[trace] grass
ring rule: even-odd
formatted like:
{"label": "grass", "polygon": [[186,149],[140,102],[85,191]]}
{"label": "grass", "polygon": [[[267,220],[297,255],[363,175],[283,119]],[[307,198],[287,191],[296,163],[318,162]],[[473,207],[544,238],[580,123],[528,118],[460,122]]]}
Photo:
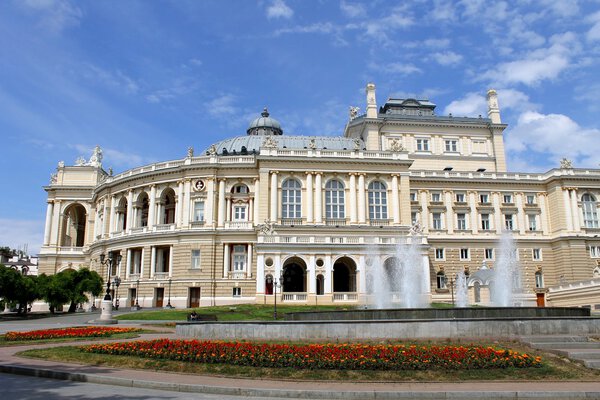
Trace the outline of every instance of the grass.
{"label": "grass", "polygon": [[92,341],[96,340],[117,339],[126,339],[138,337],[143,333],[156,333],[155,331],[143,330],[142,331],[132,332],[128,332],[116,334],[109,336],[100,337],[60,338],[47,339],[39,340],[25,340],[9,341],[5,340],[5,335],[0,335],[0,347],[14,346],[43,344],[50,343],[56,343],[78,341]]}
{"label": "grass", "polygon": [[600,371],[591,370],[563,358],[550,354],[541,354],[516,342],[493,344],[497,346],[543,356],[544,364],[541,368],[519,369],[495,369],[466,371],[458,370],[399,371],[301,370],[290,368],[257,368],[215,364],[199,364],[171,361],[147,359],[139,357],[92,354],[82,352],[75,346],[49,348],[24,351],[18,354],[26,357],[99,366],[134,369],[143,369],[196,374],[265,379],[367,381],[401,382],[412,381],[439,381],[444,382],[467,381],[487,381],[491,380],[508,381],[556,380],[593,381],[600,379]]}
{"label": "grass", "polygon": [[[224,321],[273,320],[273,313],[274,309],[273,305],[242,304],[244,305],[226,306],[204,307],[195,309],[198,314],[203,315],[212,315],[216,316],[218,321]],[[121,320],[168,320],[185,321],[193,309],[166,309],[164,310],[142,311],[134,312],[117,316],[116,319]],[[294,306],[290,305],[277,305],[278,316],[278,320],[283,319],[285,313],[309,311],[337,311],[354,309],[354,307],[348,306],[321,306],[299,305]]]}

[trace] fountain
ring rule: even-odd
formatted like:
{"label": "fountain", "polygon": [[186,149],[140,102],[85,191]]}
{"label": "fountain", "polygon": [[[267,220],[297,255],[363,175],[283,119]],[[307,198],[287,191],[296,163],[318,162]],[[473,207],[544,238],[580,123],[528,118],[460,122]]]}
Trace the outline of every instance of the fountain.
{"label": "fountain", "polygon": [[492,304],[502,307],[514,306],[515,295],[520,290],[521,284],[521,275],[520,266],[517,259],[517,251],[510,231],[504,231],[501,236],[498,249],[497,260],[494,267],[493,278],[491,289],[491,298]]}
{"label": "fountain", "polygon": [[464,270],[457,274],[455,283],[456,291],[456,307],[462,308],[468,306],[468,294],[467,279]]}

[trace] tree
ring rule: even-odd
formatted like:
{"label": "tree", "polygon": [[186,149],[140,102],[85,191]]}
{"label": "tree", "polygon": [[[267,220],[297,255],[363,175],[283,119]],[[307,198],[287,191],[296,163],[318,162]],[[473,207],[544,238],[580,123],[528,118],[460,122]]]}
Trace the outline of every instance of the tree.
{"label": "tree", "polygon": [[97,297],[102,291],[103,281],[99,274],[86,268],[78,270],[68,269],[52,276],[40,275],[40,282],[42,297],[48,304],[51,312],[63,305],[69,303],[69,308],[68,312],[75,312],[78,304],[90,301],[87,294],[90,293]]}
{"label": "tree", "polygon": [[0,265],[0,295],[8,305],[16,305],[19,313],[27,314],[28,310],[28,305],[40,297],[40,291],[36,276],[24,276],[19,272],[11,268]]}

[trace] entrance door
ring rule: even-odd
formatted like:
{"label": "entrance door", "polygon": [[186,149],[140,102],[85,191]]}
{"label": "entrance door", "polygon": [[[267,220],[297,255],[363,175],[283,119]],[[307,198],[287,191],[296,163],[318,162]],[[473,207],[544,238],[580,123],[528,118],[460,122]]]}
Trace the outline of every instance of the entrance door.
{"label": "entrance door", "polygon": [[164,307],[163,306],[164,294],[164,288],[156,288],[155,291],[155,299],[156,299],[155,303],[155,307],[160,308]]}
{"label": "entrance door", "polygon": [[194,308],[199,307],[200,301],[200,292],[201,292],[200,288],[189,288],[189,306],[190,308]]}
{"label": "entrance door", "polygon": [[132,307],[135,305],[136,301],[136,294],[137,296],[136,289],[134,288],[130,288],[129,291],[129,297],[128,295],[129,301],[129,306]]}
{"label": "entrance door", "polygon": [[537,293],[536,296],[537,303],[537,307],[545,307],[545,294],[543,293]]}

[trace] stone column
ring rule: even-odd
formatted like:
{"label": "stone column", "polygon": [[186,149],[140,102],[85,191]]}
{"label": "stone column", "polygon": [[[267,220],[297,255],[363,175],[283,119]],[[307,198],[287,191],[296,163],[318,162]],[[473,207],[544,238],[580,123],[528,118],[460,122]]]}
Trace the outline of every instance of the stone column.
{"label": "stone column", "polygon": [[156,185],[152,184],[154,185],[151,185],[150,194],[148,216],[148,229],[152,231],[152,229],[156,223]]}
{"label": "stone column", "polygon": [[270,221],[273,223],[277,223],[278,221],[278,171],[271,171],[270,204]]}
{"label": "stone column", "polygon": [[492,199],[494,210],[494,219],[496,232],[497,234],[501,234],[504,229],[504,225],[502,219],[502,215],[500,207],[500,193],[498,192],[493,192],[492,195]]}
{"label": "stone column", "polygon": [[249,198],[248,208],[247,215],[247,219],[249,222],[253,222],[254,220],[254,209],[255,207],[254,200],[253,198]]}
{"label": "stone column", "polygon": [[327,254],[324,261],[325,263],[325,273],[324,280],[325,278],[324,287],[324,294],[331,294],[333,291],[333,271],[332,258],[331,254]]}
{"label": "stone column", "polygon": [[430,223],[429,219],[428,198],[428,194],[427,190],[419,190],[418,195],[419,193],[421,205],[421,224],[423,228],[423,233],[427,234],[429,231],[429,227]]}
{"label": "stone column", "polygon": [[228,278],[228,275],[230,263],[230,246],[227,242],[225,245],[224,243],[224,255],[223,274],[223,278]]}
{"label": "stone column", "polygon": [[323,224],[322,211],[323,207],[322,206],[322,172],[315,172],[315,203],[314,201],[315,208],[315,224]]}
{"label": "stone column", "polygon": [[313,181],[311,172],[306,172],[306,206],[307,214],[306,223],[313,223],[313,200],[314,196],[313,191]]}
{"label": "stone column", "polygon": [[252,244],[248,244],[247,249],[247,258],[246,275],[247,279],[252,277],[252,264],[253,252],[253,248]]}
{"label": "stone column", "polygon": [[366,208],[365,187],[365,174],[358,174],[358,223],[366,224]]}
{"label": "stone column", "polygon": [[113,195],[111,198],[111,203],[109,221],[108,234],[110,235],[114,230],[115,232],[115,214],[116,200],[116,196]]}
{"label": "stone column", "polygon": [[126,267],[125,280],[129,280],[130,270],[131,272],[132,258],[132,253],[131,249],[127,249],[126,256],[127,257],[126,262]]}
{"label": "stone column", "polygon": [[468,199],[470,210],[470,228],[473,234],[477,234],[479,229],[477,208],[476,207],[477,203],[476,198],[476,191],[468,191],[467,196],[468,194]]}
{"label": "stone column", "polygon": [[[261,201],[260,196],[259,187],[260,189],[260,183],[259,179],[255,179],[254,184],[254,194],[253,215],[253,221],[254,225],[256,225],[260,223],[259,212],[259,206]],[[264,288],[263,290],[262,294],[263,292],[264,294]],[[264,283],[263,281],[263,285],[264,287]]]}
{"label": "stone column", "polygon": [[357,203],[356,190],[356,176],[354,173],[350,173],[349,193],[350,223],[353,224],[357,222],[357,206],[356,201]]}
{"label": "stone column", "polygon": [[521,234],[521,235],[525,234],[526,229],[526,225],[525,216],[523,208],[523,201],[524,193],[516,193],[516,197],[517,217],[519,234]]}
{"label": "stone column", "polygon": [[48,201],[47,204],[47,208],[45,224],[44,237],[44,245],[48,245],[50,242],[50,236],[52,224],[52,217],[54,204],[53,201]]}
{"label": "stone column", "polygon": [[212,178],[207,178],[207,188],[206,207],[205,214],[206,226],[210,227],[214,227],[214,208],[215,186],[215,180]]}
{"label": "stone column", "polygon": [[172,277],[173,267],[173,247],[172,244],[169,248],[169,266],[168,275],[170,279]]}
{"label": "stone column", "polygon": [[357,273],[358,273],[358,285],[359,285],[356,291],[362,295],[366,295],[367,293],[366,281],[367,273],[367,269],[365,257],[364,255],[360,255],[359,258]]}
{"label": "stone column", "polygon": [[228,222],[232,221],[232,213],[231,198],[226,198],[226,204],[225,221]]}
{"label": "stone column", "polygon": [[546,208],[546,194],[544,193],[537,193],[537,197],[539,202],[540,210],[540,222],[542,231],[544,235],[548,235],[549,231],[548,222],[547,217],[548,219],[548,214]]}
{"label": "stone column", "polygon": [[581,220],[582,214],[579,209],[578,202],[577,189],[573,188],[570,191],[570,193],[572,208],[573,221],[574,231],[579,232],[581,229],[582,222]]}
{"label": "stone column", "polygon": [[412,225],[411,214],[410,186],[410,177],[408,172],[404,172],[399,174],[400,179],[399,180],[399,208],[400,224],[407,225]]}
{"label": "stone column", "polygon": [[312,254],[310,257],[309,255],[308,276],[308,286],[307,290],[309,294],[316,294],[316,257]]}
{"label": "stone column", "polygon": [[566,224],[566,229],[569,231],[573,231],[573,227],[572,208],[569,195],[569,188],[563,188],[563,203],[565,212]]}
{"label": "stone column", "polygon": [[444,192],[444,197],[446,213],[447,232],[450,234],[454,232],[454,214],[452,206],[452,192],[447,190],[445,191]]}
{"label": "stone column", "polygon": [[182,205],[182,226],[189,227],[190,219],[191,192],[191,180],[186,178],[184,185],[184,195]]}
{"label": "stone column", "polygon": [[265,292],[265,282],[264,259],[264,255],[260,254],[258,255],[257,256],[257,269],[256,280],[257,294],[264,294]]}
{"label": "stone column", "polygon": [[225,180],[220,178],[219,182],[218,205],[217,227],[223,227],[224,225],[226,208],[225,195]]}
{"label": "stone column", "polygon": [[150,278],[152,278],[155,276],[156,268],[156,248],[157,247],[153,246],[151,248],[151,257],[150,274]]}
{"label": "stone column", "polygon": [[133,227],[133,220],[132,222],[133,216],[133,190],[129,190],[128,192],[127,199],[127,208],[126,212],[127,214],[127,218],[125,230],[128,231]]}
{"label": "stone column", "polygon": [[178,229],[181,225],[182,215],[183,193],[183,185],[184,187],[183,181],[179,181],[178,183],[178,187],[177,198],[175,204],[175,225]]}
{"label": "stone column", "polygon": [[101,234],[103,238],[106,236],[107,232],[107,222],[110,217],[109,214],[108,204],[109,198],[107,195],[104,199],[103,208],[103,221],[101,229]]}
{"label": "stone column", "polygon": [[391,189],[392,190],[391,197],[392,208],[393,210],[392,215],[394,224],[400,224],[400,214],[398,186],[398,174],[392,174],[392,178]]}

